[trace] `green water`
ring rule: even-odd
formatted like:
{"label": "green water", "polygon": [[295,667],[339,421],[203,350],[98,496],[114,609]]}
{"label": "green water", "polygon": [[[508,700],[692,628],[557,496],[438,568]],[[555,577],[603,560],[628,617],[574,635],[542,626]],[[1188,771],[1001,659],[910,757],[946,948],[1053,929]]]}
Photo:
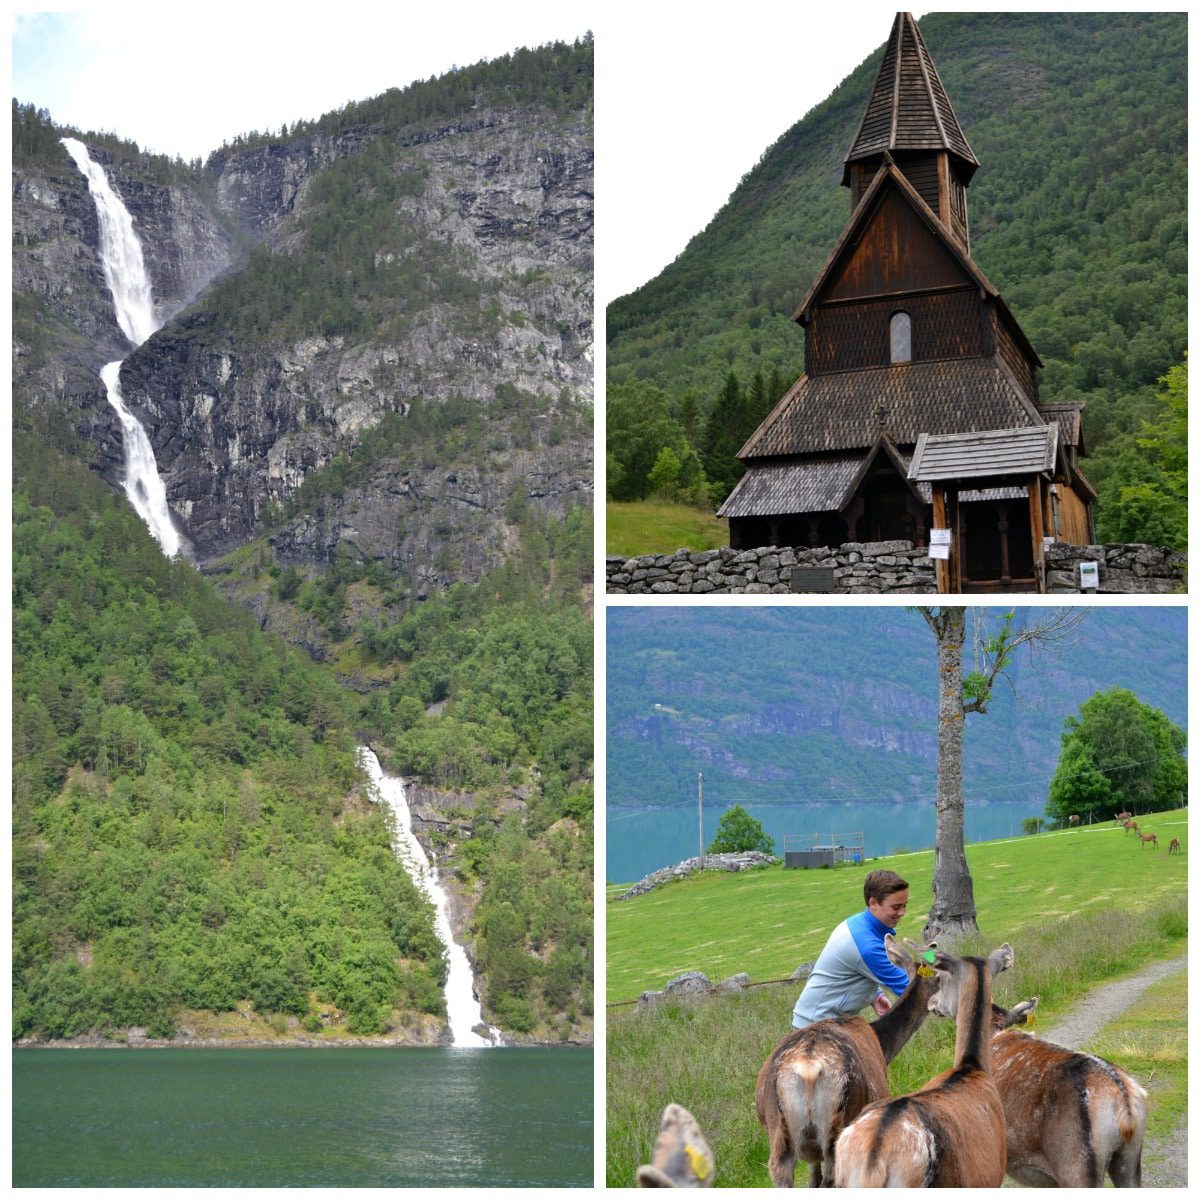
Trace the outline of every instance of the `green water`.
{"label": "green water", "polygon": [[550,1048],[475,1049],[27,1050],[13,1052],[13,1185],[21,1186],[590,1186],[592,1182],[593,1056],[589,1050]]}

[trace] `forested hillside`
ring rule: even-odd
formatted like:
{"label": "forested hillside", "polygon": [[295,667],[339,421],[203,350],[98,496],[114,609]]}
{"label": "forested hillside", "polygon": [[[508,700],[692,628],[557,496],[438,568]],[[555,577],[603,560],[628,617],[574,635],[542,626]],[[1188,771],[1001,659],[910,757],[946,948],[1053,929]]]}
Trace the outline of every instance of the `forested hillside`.
{"label": "forested hillside", "polygon": [[[1171,13],[929,14],[921,30],[980,166],[968,190],[973,257],[1001,292],[1045,363],[1041,395],[1045,402],[1085,400],[1086,472],[1101,489],[1097,516],[1101,537],[1184,544],[1187,495],[1176,469],[1187,402],[1173,404],[1158,381],[1183,363],[1186,346],[1186,15]],[[790,318],[849,216],[849,192],[837,184],[879,62],[879,50],[768,149],[714,220],[658,278],[610,305],[607,313],[610,493],[616,499],[640,498],[652,490],[646,475],[665,445],[682,461],[693,449],[721,496],[728,490],[729,452],[718,444],[723,430],[753,428],[763,392],[777,399],[772,374],[789,383],[803,370],[803,336]],[[710,426],[709,416],[736,385],[742,409]]]}
{"label": "forested hillside", "polygon": [[[354,747],[365,742],[409,782],[416,827],[454,893],[455,929],[473,959],[485,1016],[507,1033],[547,1040],[588,1040],[592,1005],[591,318],[591,38],[509,54],[273,133],[250,133],[196,164],[149,156],[118,136],[81,134],[131,212],[164,326],[130,356],[100,267],[95,208],[48,112],[14,102],[15,977],[19,1036],[58,1037],[148,1027],[156,1037],[239,1008],[284,1033],[375,1034],[417,1043],[444,1039],[443,961],[429,908],[391,855],[389,813],[372,802]],[[123,439],[95,371],[124,355],[121,390],[151,437],[174,517],[196,548],[198,565],[165,560],[120,493]]]}
{"label": "forested hillside", "polygon": [[[611,609],[608,617],[607,760],[609,805],[669,803],[694,798],[696,771],[703,770],[706,798],[927,802],[937,757],[937,668],[934,641],[920,615],[896,608],[691,609]],[[1072,643],[1034,663],[1023,650],[1014,657],[1011,688],[999,688],[985,715],[971,715],[964,733],[964,770],[967,795],[1029,801],[1040,812],[1058,755],[1064,723],[1095,690],[1127,688],[1180,724],[1186,723],[1185,613],[1179,608],[1091,609]],[[963,670],[971,666],[969,643]]]}

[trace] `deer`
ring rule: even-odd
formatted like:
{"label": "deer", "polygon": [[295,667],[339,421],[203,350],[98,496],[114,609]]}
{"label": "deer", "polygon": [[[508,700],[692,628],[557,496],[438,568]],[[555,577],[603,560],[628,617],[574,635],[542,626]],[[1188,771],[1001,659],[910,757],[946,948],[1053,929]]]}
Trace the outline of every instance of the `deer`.
{"label": "deer", "polygon": [[1133,819],[1133,814],[1129,812],[1123,812],[1115,815],[1114,819],[1114,823],[1123,823]]}
{"label": "deer", "polygon": [[1026,1023],[1038,1004],[1036,996],[1007,1010],[993,1004],[992,1078],[1003,1103],[1007,1145],[1006,1174],[1028,1187],[1102,1187],[1106,1172],[1116,1187],[1141,1187],[1141,1152],[1145,1129],[1146,1091],[1126,1073],[1105,1059],[1064,1048],[1010,1027]]}
{"label": "deer", "polygon": [[1152,842],[1156,851],[1159,849],[1158,844],[1157,835],[1153,833],[1148,833],[1144,834],[1139,832],[1138,836],[1143,848],[1146,843]]}
{"label": "deer", "polygon": [[1080,826],[1082,818],[1079,814],[1070,814],[1068,818],[1068,825],[1072,827]]}
{"label": "deer", "polygon": [[1139,827],[1136,821],[1130,819],[1123,822],[1123,827],[1126,834],[1131,831],[1136,833],[1139,832]]}
{"label": "deer", "polygon": [[869,1104],[837,1139],[835,1160],[835,1187],[1000,1187],[1005,1173],[1006,1149],[1005,1123],[999,1094],[990,1075],[992,1027],[992,981],[999,973],[1012,967],[1014,954],[1007,942],[985,959],[938,953],[933,965],[939,987],[927,1004],[931,1012],[956,1019],[957,1028],[953,1068],[936,1076],[918,1092]]}
{"label": "deer", "polygon": [[935,986],[932,972],[920,973],[917,962],[926,951],[910,942],[907,948],[889,933],[884,941],[887,958],[909,974],[909,985],[888,1013],[869,1023],[857,1015],[824,1019],[792,1033],[777,1045],[761,1066],[756,1085],[755,1107],[770,1144],[768,1167],[774,1187],[792,1187],[798,1157],[808,1163],[810,1187],[830,1186],[834,1175],[835,1145],[842,1130],[869,1102],[888,1096],[887,1067],[929,1015],[928,1002]]}
{"label": "deer", "polygon": [[1179,852],[1181,851],[1180,843],[1178,838],[1172,838],[1172,839],[1169,845],[1168,854]]}
{"label": "deer", "polygon": [[667,1104],[662,1117],[659,1135],[654,1148],[651,1164],[639,1166],[636,1175],[637,1187],[712,1187],[715,1165],[712,1152],[693,1115],[679,1104]]}

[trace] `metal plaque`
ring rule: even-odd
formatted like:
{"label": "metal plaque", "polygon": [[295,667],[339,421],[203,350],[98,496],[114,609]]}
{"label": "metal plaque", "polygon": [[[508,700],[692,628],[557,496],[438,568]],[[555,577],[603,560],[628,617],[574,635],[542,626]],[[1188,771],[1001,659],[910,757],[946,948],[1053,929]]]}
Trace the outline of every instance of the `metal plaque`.
{"label": "metal plaque", "polygon": [[791,593],[833,593],[836,587],[835,569],[822,567],[793,567],[791,577]]}
{"label": "metal plaque", "polygon": [[1095,561],[1084,561],[1079,563],[1080,575],[1080,586],[1085,589],[1099,589],[1099,563]]}

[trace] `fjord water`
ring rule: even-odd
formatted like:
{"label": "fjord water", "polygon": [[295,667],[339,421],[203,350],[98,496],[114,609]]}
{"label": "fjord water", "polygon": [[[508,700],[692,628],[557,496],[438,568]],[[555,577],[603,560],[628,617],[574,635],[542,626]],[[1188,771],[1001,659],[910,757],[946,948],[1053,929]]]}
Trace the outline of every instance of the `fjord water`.
{"label": "fjord water", "polygon": [[[935,831],[934,803],[764,805],[742,800],[742,805],[775,840],[775,853],[783,855],[783,835],[864,833],[867,857],[932,847]],[[695,805],[682,805],[669,808],[641,809],[611,806],[607,816],[607,881],[632,883],[653,871],[696,855],[699,849],[699,827]],[[1040,815],[1028,801],[993,801],[983,804],[967,802],[965,810],[965,833],[968,841],[989,840],[1021,835],[1021,818]],[[720,817],[728,806],[705,806],[704,837],[706,847],[715,837]]]}
{"label": "fjord water", "polygon": [[589,1186],[592,1180],[592,1053],[572,1048],[506,1048],[484,1053],[473,1049],[18,1050],[13,1059],[13,1186],[127,1187],[208,1186]]}
{"label": "fjord water", "polygon": [[[60,139],[86,180],[99,217],[101,264],[113,299],[114,313],[120,329],[135,347],[140,345],[160,327],[154,313],[151,284],[129,211],[113,189],[102,166],[92,160],[84,144],[73,138]],[[130,502],[168,558],[177,556],[185,544],[172,520],[150,440],[139,420],[126,407],[119,388],[120,359],[106,364],[101,373],[108,401],[117,413],[122,425],[125,461],[125,490]]]}
{"label": "fjord water", "polygon": [[[485,1024],[475,992],[473,971],[464,949],[454,938],[450,922],[448,898],[433,867],[412,828],[412,819],[402,778],[385,775],[376,754],[364,745],[358,748],[359,762],[367,772],[381,800],[391,808],[394,818],[394,852],[420,890],[435,907],[435,926],[439,937],[447,949],[448,974],[444,988],[448,1021],[456,1048],[488,1047],[501,1042],[500,1031]],[[488,1028],[487,1038],[475,1032],[476,1028]]]}

